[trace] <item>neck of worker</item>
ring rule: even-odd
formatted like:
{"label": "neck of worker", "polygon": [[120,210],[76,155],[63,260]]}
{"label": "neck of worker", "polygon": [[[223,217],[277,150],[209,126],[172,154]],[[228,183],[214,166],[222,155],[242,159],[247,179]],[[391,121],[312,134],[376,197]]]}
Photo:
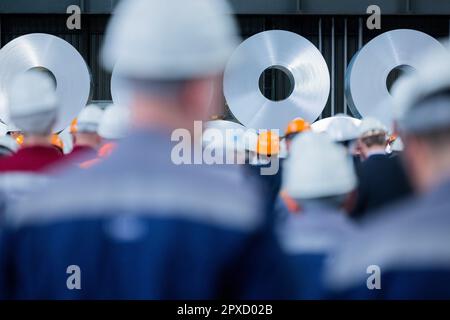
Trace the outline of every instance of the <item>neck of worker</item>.
{"label": "neck of worker", "polygon": [[367,159],[372,156],[375,155],[385,155],[386,153],[386,151],[385,146],[381,146],[377,145],[377,146],[368,147],[365,153],[365,158]]}
{"label": "neck of worker", "polygon": [[94,149],[98,148],[100,144],[100,140],[99,136],[95,133],[77,133],[76,135],[75,142],[76,146],[82,147],[86,147]]}
{"label": "neck of worker", "polygon": [[140,131],[148,131],[159,132],[170,135],[177,129],[184,129],[188,131],[193,135],[195,131],[194,128],[194,119],[174,100],[155,97],[150,99],[137,96],[131,108],[131,118],[133,129]]}
{"label": "neck of worker", "polygon": [[443,149],[440,154],[430,159],[430,165],[426,166],[424,170],[426,170],[422,185],[420,189],[425,192],[430,190],[437,186],[439,186],[450,181],[450,152],[445,152]]}
{"label": "neck of worker", "polygon": [[44,134],[24,134],[24,141],[22,146],[25,147],[48,146],[51,146],[50,135]]}

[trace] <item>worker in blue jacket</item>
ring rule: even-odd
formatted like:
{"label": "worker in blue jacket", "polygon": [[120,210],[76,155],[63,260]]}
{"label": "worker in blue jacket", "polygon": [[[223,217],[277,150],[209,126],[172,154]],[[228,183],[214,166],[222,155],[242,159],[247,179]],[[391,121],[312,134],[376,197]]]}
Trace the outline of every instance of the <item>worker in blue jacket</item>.
{"label": "worker in blue jacket", "polygon": [[258,187],[246,180],[242,166],[228,165],[213,166],[189,164],[185,154],[200,140],[193,135],[194,120],[206,119],[210,111],[221,104],[211,93],[211,88],[217,87],[227,59],[238,41],[235,23],[224,1],[157,1],[137,0],[121,2],[109,26],[103,51],[103,61],[110,71],[114,68],[129,93],[133,129],[111,157],[89,171],[70,172],[43,192],[31,195],[6,214],[7,224],[0,242],[0,298],[25,299],[208,299],[225,298],[270,299],[291,297],[291,271],[272,232],[265,222],[267,216]]}
{"label": "worker in blue jacket", "polygon": [[321,299],[324,295],[324,289],[322,280],[323,270],[326,260],[335,249],[353,238],[357,230],[345,213],[343,209],[345,203],[356,186],[356,176],[351,158],[347,154],[345,148],[332,141],[325,135],[306,131],[292,141],[290,155],[286,162],[283,180],[283,188],[290,198],[296,201],[302,209],[298,214],[290,214],[288,218],[281,222],[278,229],[279,241],[286,255],[295,268],[296,272],[293,281],[296,287],[295,299]]}
{"label": "worker in blue jacket", "polygon": [[399,83],[394,94],[396,117],[396,126],[405,145],[404,155],[409,176],[417,194],[416,198],[399,203],[388,209],[382,209],[371,221],[366,221],[361,234],[352,243],[338,251],[329,265],[326,279],[331,297],[362,299],[450,299],[450,251],[448,245],[450,241],[450,196],[450,57],[449,52],[430,52],[421,64],[423,69],[413,76]]}

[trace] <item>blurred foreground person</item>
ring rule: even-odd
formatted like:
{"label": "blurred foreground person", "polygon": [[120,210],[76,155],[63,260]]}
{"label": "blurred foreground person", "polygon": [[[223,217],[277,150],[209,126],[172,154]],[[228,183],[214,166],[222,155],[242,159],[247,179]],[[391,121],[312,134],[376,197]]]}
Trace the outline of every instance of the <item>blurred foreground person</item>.
{"label": "blurred foreground person", "polygon": [[103,115],[103,111],[99,105],[91,104],[84,108],[79,115],[72,133],[74,137],[74,148],[72,151],[71,156],[86,158],[87,157],[95,157],[102,142],[102,138],[98,135],[98,127]]}
{"label": "blurred foreground person", "polygon": [[282,163],[279,156],[280,150],[280,136],[274,131],[261,131],[257,137],[256,144],[254,149],[253,156],[250,156],[250,162],[246,169],[250,174],[258,179],[261,184],[265,198],[266,203],[269,208],[269,211],[273,211],[275,205],[281,189],[282,171]]}
{"label": "blurred foreground person", "polygon": [[10,119],[21,131],[23,135],[23,143],[18,151],[13,156],[0,159],[0,188],[7,196],[15,199],[30,189],[37,189],[47,181],[46,172],[63,158],[63,154],[51,144],[52,126],[56,123],[58,111],[58,100],[51,79],[46,75],[36,72],[29,71],[16,77],[11,84],[9,92],[9,105]]}
{"label": "blurred foreground person", "polygon": [[[307,132],[311,130],[311,126],[308,122],[301,118],[296,118],[289,123],[285,132],[285,137],[284,139],[286,147],[287,155],[288,157],[293,139],[302,133]],[[288,193],[284,190],[281,190],[280,197],[284,205],[289,213],[295,214],[299,213],[301,209],[298,205],[296,201],[290,197]]]}
{"label": "blurred foreground person", "polygon": [[302,208],[301,215],[293,215],[280,227],[279,236],[283,249],[292,261],[297,271],[295,278],[297,290],[295,299],[320,299],[323,292],[322,275],[324,261],[331,251],[353,236],[355,231],[354,227],[347,217],[343,209],[345,201],[356,186],[356,177],[351,159],[343,147],[332,142],[325,134],[308,132],[292,140],[291,153],[286,163],[283,180],[283,188]]}
{"label": "blurred foreground person", "polygon": [[[113,67],[129,89],[133,128],[128,138],[124,139],[111,157],[90,171],[77,172],[56,183],[48,191],[24,202],[10,213],[9,228],[5,234],[2,270],[7,270],[0,281],[0,293],[9,298],[80,299],[202,299],[225,298],[288,298],[290,283],[283,278],[290,275],[283,262],[283,256],[270,230],[265,229],[263,201],[255,186],[245,180],[240,166],[183,164],[191,159],[177,153],[171,139],[188,145],[200,143],[200,137],[192,137],[195,120],[207,119],[211,110],[211,90],[220,80],[226,61],[238,41],[236,26],[224,1],[135,0],[121,2],[108,29],[102,57],[110,71]],[[219,107],[220,101],[214,101],[212,106]],[[186,138],[180,142],[176,137]]]}
{"label": "blurred foreground person", "polygon": [[357,170],[359,181],[357,192],[356,204],[352,210],[351,215],[355,219],[359,220],[367,218],[373,211],[382,207],[393,203],[411,195],[412,189],[399,157],[391,157],[386,153],[387,139],[387,128],[380,122],[373,118],[365,118],[362,122],[359,129],[360,135],[358,142],[358,149],[360,150],[362,161]]}
{"label": "blurred foreground person", "polygon": [[401,81],[393,94],[395,100],[396,120],[400,135],[405,145],[404,154],[408,172],[415,188],[420,194],[417,198],[397,205],[379,215],[377,219],[368,225],[359,237],[337,254],[330,267],[327,279],[334,297],[347,298],[410,299],[450,299],[450,252],[449,248],[450,238],[450,93],[450,53],[432,53],[420,65],[424,67],[416,74]]}

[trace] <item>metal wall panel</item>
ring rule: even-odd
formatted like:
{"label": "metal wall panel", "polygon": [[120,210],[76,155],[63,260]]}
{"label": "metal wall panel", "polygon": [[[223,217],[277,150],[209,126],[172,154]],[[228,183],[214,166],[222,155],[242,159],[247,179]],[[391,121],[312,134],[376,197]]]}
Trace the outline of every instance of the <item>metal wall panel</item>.
{"label": "metal wall panel", "polygon": [[[264,30],[281,29],[298,33],[307,38],[319,48],[324,56],[332,75],[333,91],[322,115],[323,117],[342,112],[347,112],[344,93],[344,78],[347,65],[360,47],[379,34],[386,31],[401,28],[410,28],[423,31],[437,38],[449,37],[450,16],[411,16],[407,15],[393,16],[386,15],[382,17],[382,30],[367,30],[366,25],[366,16],[340,15],[238,15],[242,33],[244,39]],[[82,16],[82,31],[71,31],[66,28],[67,15],[30,14],[24,15],[5,14],[0,16],[0,41],[2,45],[23,34],[38,32],[50,33],[65,39],[77,48],[87,62],[90,67],[93,79],[93,100],[110,100],[110,76],[102,69],[98,59],[104,33],[109,16],[97,14]],[[274,81],[272,86],[281,86],[284,84]],[[277,91],[283,91],[282,87]]]}
{"label": "metal wall panel", "polygon": [[[319,15],[327,14],[336,15],[360,15],[365,14],[366,10],[369,5],[378,5],[382,10],[383,14],[422,14],[445,15],[450,14],[450,0],[229,0],[236,14],[299,14],[297,13]],[[108,14],[112,13],[115,6],[120,0],[0,0],[0,13],[17,13],[24,14],[28,13],[53,14],[61,14],[65,13],[68,6],[73,5],[78,5],[87,14]]]}
{"label": "metal wall panel", "polygon": [[64,14],[70,5],[76,5],[80,7],[83,13],[94,14],[111,14],[115,6],[120,0],[0,0],[0,13],[5,14],[25,14],[29,13],[34,14]]}

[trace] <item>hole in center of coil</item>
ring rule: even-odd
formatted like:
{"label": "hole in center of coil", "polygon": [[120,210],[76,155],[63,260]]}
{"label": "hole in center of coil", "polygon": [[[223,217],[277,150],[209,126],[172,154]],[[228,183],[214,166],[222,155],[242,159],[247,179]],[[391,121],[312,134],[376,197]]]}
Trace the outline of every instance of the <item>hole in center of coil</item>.
{"label": "hole in center of coil", "polygon": [[409,65],[403,64],[405,65],[400,65],[391,70],[388,75],[386,81],[386,87],[390,94],[392,94],[392,90],[396,82],[402,77],[411,75],[415,73],[416,69],[413,67]]}
{"label": "hole in center of coil", "polygon": [[293,76],[291,72],[286,68],[278,65],[274,65],[264,70],[260,76],[259,81],[259,88],[262,94],[268,99],[272,101],[281,101],[287,99],[293,92],[295,85],[295,81]]}

